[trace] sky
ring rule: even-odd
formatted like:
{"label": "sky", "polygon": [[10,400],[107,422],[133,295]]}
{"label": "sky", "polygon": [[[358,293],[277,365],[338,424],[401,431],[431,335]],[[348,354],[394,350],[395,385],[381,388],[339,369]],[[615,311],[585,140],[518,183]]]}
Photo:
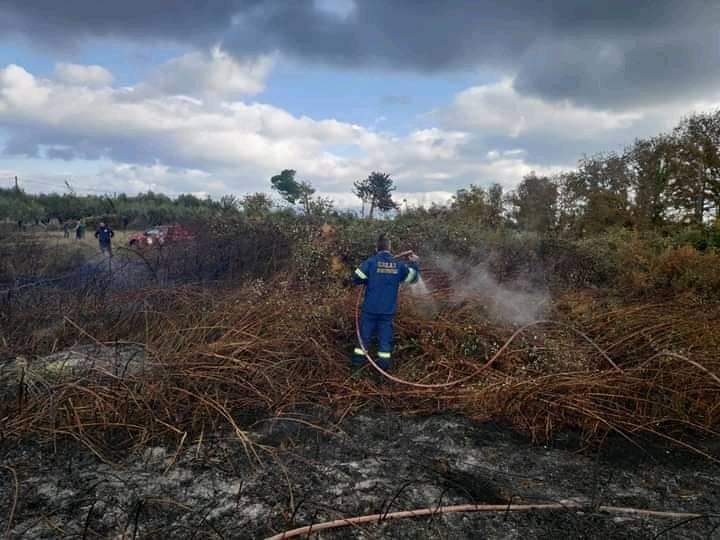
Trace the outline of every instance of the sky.
{"label": "sky", "polygon": [[444,202],[459,188],[496,182],[511,190],[531,171],[546,175],[572,168],[583,155],[621,150],[636,139],[669,130],[686,114],[715,109],[720,101],[720,2],[709,0],[547,0],[211,0],[207,1],[131,0],[100,2],[93,0],[0,0],[0,186],[11,186],[16,175],[27,192],[67,191],[66,180],[79,194],[152,191],[216,196],[269,191],[269,177],[289,167],[342,208],[356,206],[351,184],[376,170],[392,174],[397,187],[396,198],[414,205]]}

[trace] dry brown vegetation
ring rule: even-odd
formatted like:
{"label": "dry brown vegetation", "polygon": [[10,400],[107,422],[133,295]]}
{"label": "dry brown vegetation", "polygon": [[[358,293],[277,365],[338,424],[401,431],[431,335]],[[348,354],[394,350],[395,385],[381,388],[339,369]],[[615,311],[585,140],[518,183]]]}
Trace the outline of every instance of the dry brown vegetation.
{"label": "dry brown vegetation", "polygon": [[[492,366],[463,383],[442,389],[422,389],[368,378],[351,379],[347,360],[354,342],[355,293],[340,285],[304,286],[278,277],[271,281],[256,280],[243,286],[209,290],[186,287],[148,289],[106,294],[74,303],[57,301],[46,293],[42,302],[14,315],[12,330],[4,332],[3,355],[22,351],[26,357],[86,342],[114,346],[119,342],[139,343],[148,351],[145,371],[120,376],[100,367],[69,377],[17,363],[17,381],[0,401],[0,432],[6,437],[74,438],[105,459],[112,459],[112,450],[159,442],[181,445],[217,430],[228,430],[245,443],[249,454],[261,451],[245,432],[250,423],[259,418],[282,416],[306,423],[306,408],[321,406],[328,412],[324,430],[344,417],[367,407],[382,407],[410,415],[454,411],[474,418],[502,420],[542,441],[562,429],[578,429],[590,444],[613,432],[639,442],[651,434],[702,451],[702,438],[716,436],[720,421],[720,304],[683,298],[654,303],[612,301],[597,289],[561,293],[552,303],[548,317],[564,325],[536,325],[519,334]],[[506,342],[516,328],[489,320],[480,299],[450,304],[439,273],[429,273],[438,312],[433,317],[425,318],[420,301],[404,294],[398,322],[398,377],[414,382],[443,383],[472,375]],[[601,349],[603,354],[571,328],[579,329]],[[29,331],[44,322],[45,332]]]}

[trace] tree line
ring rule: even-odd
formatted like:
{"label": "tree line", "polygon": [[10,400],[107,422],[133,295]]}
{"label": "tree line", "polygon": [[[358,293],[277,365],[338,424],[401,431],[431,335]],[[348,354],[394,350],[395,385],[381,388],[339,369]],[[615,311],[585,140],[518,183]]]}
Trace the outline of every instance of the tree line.
{"label": "tree line", "polygon": [[[694,114],[682,120],[671,132],[636,141],[622,152],[612,152],[581,158],[576,169],[551,176],[527,174],[513,191],[505,192],[500,184],[494,183],[487,187],[473,184],[456,192],[450,203],[426,209],[434,214],[471,221],[488,228],[508,227],[541,233],[555,232],[583,236],[616,227],[656,229],[669,225],[686,224],[699,226],[720,218],[720,111]],[[23,219],[77,219],[91,215],[121,215],[136,223],[148,224],[204,218],[218,213],[233,212],[253,217],[262,217],[278,211],[328,218],[341,214],[330,199],[317,196],[315,188],[307,181],[299,180],[294,169],[286,169],[270,178],[270,186],[287,204],[282,208],[266,193],[253,193],[240,198],[228,194],[217,201],[185,194],[173,199],[165,195],[150,192],[133,196],[78,196],[74,194],[28,194],[19,189],[0,189],[0,218]],[[393,198],[394,182],[388,173],[375,171],[354,183],[352,192],[361,200],[361,216],[372,220],[379,214],[401,209]]]}
{"label": "tree line", "polygon": [[683,119],[671,132],[644,139],[638,139],[621,153],[611,152],[581,159],[576,169],[550,177],[533,174],[527,175],[509,198],[511,216],[520,228],[539,231],[558,230],[589,234],[617,226],[641,229],[658,229],[664,226],[681,224],[700,226],[720,219],[720,111],[709,113],[698,113]]}
{"label": "tree line", "polygon": [[129,220],[141,224],[155,224],[171,221],[185,221],[193,219],[199,219],[216,212],[235,208],[235,199],[231,196],[215,200],[197,197],[190,194],[183,194],[173,199],[164,194],[149,192],[132,196],[121,194],[112,197],[103,195],[79,195],[72,193],[61,194],[55,193],[30,194],[19,188],[0,189],[0,218],[27,222],[56,220],[63,222],[105,216],[125,217]]}

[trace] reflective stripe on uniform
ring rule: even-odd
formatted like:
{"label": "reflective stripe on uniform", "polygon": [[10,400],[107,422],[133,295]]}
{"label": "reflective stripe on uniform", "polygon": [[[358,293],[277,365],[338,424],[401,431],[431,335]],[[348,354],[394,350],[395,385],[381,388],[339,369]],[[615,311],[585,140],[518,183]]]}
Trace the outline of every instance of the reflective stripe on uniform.
{"label": "reflective stripe on uniform", "polygon": [[359,348],[355,348],[354,350],[354,354],[357,355],[364,355],[365,353],[365,351],[363,349]]}
{"label": "reflective stripe on uniform", "polygon": [[390,359],[391,357],[391,353],[389,352],[378,352],[378,357],[384,359]]}
{"label": "reflective stripe on uniform", "polygon": [[407,283],[412,283],[414,280],[417,274],[416,270],[413,268],[408,268],[408,274],[404,281]]}
{"label": "reflective stripe on uniform", "polygon": [[358,267],[355,271],[355,274],[361,279],[365,280],[367,279],[367,275],[359,268]]}

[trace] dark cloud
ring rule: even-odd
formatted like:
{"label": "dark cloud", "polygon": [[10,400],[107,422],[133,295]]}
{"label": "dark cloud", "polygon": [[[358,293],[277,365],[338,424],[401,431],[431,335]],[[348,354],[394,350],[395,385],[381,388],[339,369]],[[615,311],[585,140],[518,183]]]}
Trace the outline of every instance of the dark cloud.
{"label": "dark cloud", "polygon": [[7,139],[2,149],[2,154],[6,156],[37,157],[40,157],[40,147],[32,135],[32,133],[16,133]]}
{"label": "dark cloud", "polygon": [[76,135],[59,128],[32,126],[34,127],[15,127],[2,150],[2,155],[8,156],[70,160],[79,159],[91,160],[108,159],[120,162],[132,162],[151,166],[159,157],[168,155],[170,145],[161,140],[146,138],[140,140],[127,136],[120,132],[115,136],[103,136],[95,135],[90,138],[83,135]]}
{"label": "dark cloud", "polygon": [[77,154],[75,150],[71,148],[56,147],[48,148],[45,154],[47,159],[57,159],[65,161],[69,161],[73,160],[77,158]]}
{"label": "dark cloud", "polygon": [[[154,40],[174,40],[184,42],[192,40],[202,43],[215,38],[229,26],[231,15],[237,11],[238,2],[234,0],[212,0],[210,7],[203,2],[188,1],[168,2],[161,0],[129,0],[102,2],[91,0],[68,0],[61,2],[50,0],[37,0],[30,2],[23,0],[3,0],[0,4],[0,30],[25,34],[33,40],[44,41],[54,44],[69,44],[87,37],[121,37]],[[248,0],[241,3],[248,7],[260,2]]]}
{"label": "dark cloud", "polygon": [[439,72],[480,66],[517,76],[518,91],[551,99],[571,99],[579,103],[616,108],[681,96],[701,95],[720,82],[720,53],[717,39],[720,5],[712,0],[574,0],[498,2],[494,0],[355,0],[355,9],[343,17],[318,8],[312,0],[216,0],[212,2],[167,2],[163,0],[124,0],[120,2],[99,2],[95,0],[6,0],[0,4],[0,29],[22,33],[34,39],[63,44],[86,36],[114,36],[183,42],[205,47],[219,41],[234,54],[241,55],[279,50],[305,59],[352,68],[363,66],[426,72]]}

